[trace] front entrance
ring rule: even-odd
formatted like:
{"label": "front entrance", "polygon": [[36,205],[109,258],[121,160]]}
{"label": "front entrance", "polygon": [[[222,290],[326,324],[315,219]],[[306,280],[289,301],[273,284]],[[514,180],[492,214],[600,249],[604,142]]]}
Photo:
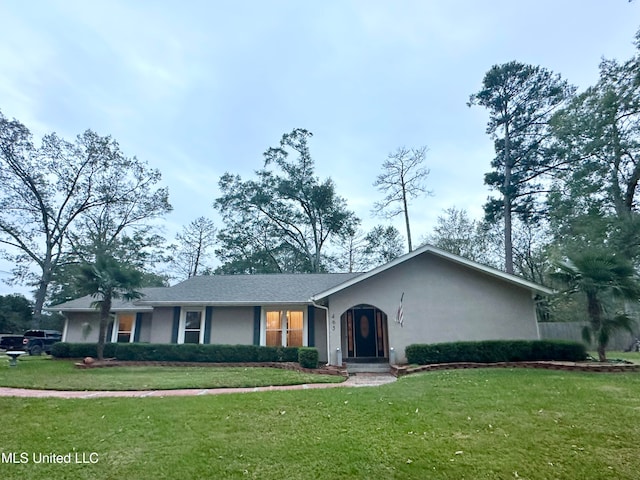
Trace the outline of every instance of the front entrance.
{"label": "front entrance", "polygon": [[347,310],[341,317],[343,329],[342,331],[346,333],[346,344],[347,359],[352,358],[365,359],[388,358],[387,319],[387,315],[382,311],[371,305],[360,305]]}

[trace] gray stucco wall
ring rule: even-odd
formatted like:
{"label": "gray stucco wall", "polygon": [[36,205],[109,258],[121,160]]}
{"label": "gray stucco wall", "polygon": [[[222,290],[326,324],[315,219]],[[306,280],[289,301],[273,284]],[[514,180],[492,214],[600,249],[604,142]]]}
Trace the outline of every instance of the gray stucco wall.
{"label": "gray stucco wall", "polygon": [[[66,337],[65,341],[73,343],[97,343],[99,334],[99,314],[91,312],[82,313],[78,312],[68,312],[66,315],[67,319],[66,328]],[[151,334],[152,316],[151,312],[144,312],[141,319],[136,328],[139,329],[139,341],[149,343],[151,338]],[[89,328],[85,328],[88,324]],[[109,335],[109,330],[106,335]],[[106,340],[109,342],[110,338]]]}
{"label": "gray stucco wall", "polygon": [[171,343],[172,338],[173,318],[173,307],[160,307],[158,308],[154,308],[152,322],[152,326],[149,337],[150,343],[156,343],[160,344],[165,343]]}
{"label": "gray stucco wall", "polygon": [[95,343],[98,341],[99,331],[99,315],[97,312],[85,313],[74,312],[65,314],[67,318],[66,327],[66,337],[63,339],[67,342],[76,343]]}
{"label": "gray stucco wall", "polygon": [[[346,336],[341,333],[340,317],[348,308],[361,304],[373,305],[387,313],[389,346],[394,348],[397,362],[406,361],[405,347],[413,343],[433,343],[467,340],[506,339],[538,339],[538,334],[534,303],[529,290],[429,254],[425,253],[333,295],[329,298],[330,322],[336,321],[336,329],[331,331],[332,364],[335,362],[335,348],[340,346],[344,353],[346,346]],[[403,291],[404,328],[395,322],[396,313]]]}
{"label": "gray stucco wall", "polygon": [[320,363],[328,363],[327,348],[327,333],[326,314],[324,309],[314,308],[314,327],[315,347],[318,351]]}
{"label": "gray stucco wall", "polygon": [[140,321],[138,321],[136,327],[140,331],[138,332],[139,338],[139,342],[144,343],[150,343],[151,336],[152,320],[152,312],[144,312],[141,317]]}
{"label": "gray stucco wall", "polygon": [[253,307],[215,307],[212,313],[211,340],[211,344],[230,344],[249,345],[253,344],[253,333],[254,311]]}

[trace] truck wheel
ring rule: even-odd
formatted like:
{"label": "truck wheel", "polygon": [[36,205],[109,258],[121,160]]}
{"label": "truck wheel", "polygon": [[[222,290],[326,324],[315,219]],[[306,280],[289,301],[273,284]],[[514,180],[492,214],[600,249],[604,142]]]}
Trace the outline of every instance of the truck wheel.
{"label": "truck wheel", "polygon": [[35,345],[29,350],[29,354],[33,356],[40,356],[42,353],[42,346],[40,345]]}

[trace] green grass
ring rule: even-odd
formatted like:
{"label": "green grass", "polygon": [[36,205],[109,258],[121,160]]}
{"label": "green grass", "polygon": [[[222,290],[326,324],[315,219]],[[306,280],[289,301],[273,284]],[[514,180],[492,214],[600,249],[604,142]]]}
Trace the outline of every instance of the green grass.
{"label": "green grass", "polygon": [[376,387],[286,391],[176,398],[114,398],[83,400],[0,398],[3,434],[1,452],[97,454],[98,463],[92,465],[0,464],[0,478],[97,479],[123,478],[320,479],[583,479],[637,479],[640,466],[637,443],[640,436],[640,374],[630,373],[608,374],[520,369],[476,369],[432,372],[407,376],[392,384]]}
{"label": "green grass", "polygon": [[8,357],[0,354],[0,386],[40,389],[67,390],[140,390],[202,388],[247,387],[317,383],[342,382],[343,378],[338,376],[310,374],[273,368],[209,367],[172,367],[146,366],[81,369],[75,367],[74,362],[67,360],[55,360],[48,357],[20,357],[17,367],[10,367]]}
{"label": "green grass", "polygon": [[[619,359],[629,361],[630,361],[636,364],[640,364],[640,352],[627,352],[614,351],[610,352],[606,352],[608,361]],[[597,359],[598,357],[597,352],[590,352],[590,355]]]}

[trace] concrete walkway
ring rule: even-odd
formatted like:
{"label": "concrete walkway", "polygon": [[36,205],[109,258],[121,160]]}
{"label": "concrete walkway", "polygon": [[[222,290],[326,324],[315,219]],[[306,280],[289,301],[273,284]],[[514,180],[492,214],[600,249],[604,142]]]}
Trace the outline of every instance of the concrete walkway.
{"label": "concrete walkway", "polygon": [[343,383],[327,383],[260,387],[238,388],[192,389],[160,390],[132,391],[72,391],[42,390],[18,388],[0,387],[0,397],[50,398],[67,398],[84,399],[114,397],[135,397],[140,398],[178,396],[193,396],[274,391],[318,389],[342,387],[366,387],[377,386],[393,382],[397,379],[389,374],[376,374],[361,373],[351,376]]}

